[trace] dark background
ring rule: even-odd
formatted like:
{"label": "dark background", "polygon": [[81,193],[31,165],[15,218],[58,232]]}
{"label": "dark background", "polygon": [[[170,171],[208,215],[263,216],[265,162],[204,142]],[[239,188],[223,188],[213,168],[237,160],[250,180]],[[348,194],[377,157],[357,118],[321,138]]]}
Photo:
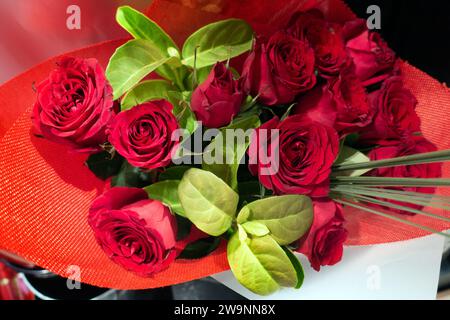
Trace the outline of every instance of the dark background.
{"label": "dark background", "polygon": [[381,30],[378,31],[388,43],[398,56],[442,82],[450,83],[450,2],[445,0],[344,0],[360,18],[365,18],[369,16],[366,12],[368,5],[378,5],[381,10]]}

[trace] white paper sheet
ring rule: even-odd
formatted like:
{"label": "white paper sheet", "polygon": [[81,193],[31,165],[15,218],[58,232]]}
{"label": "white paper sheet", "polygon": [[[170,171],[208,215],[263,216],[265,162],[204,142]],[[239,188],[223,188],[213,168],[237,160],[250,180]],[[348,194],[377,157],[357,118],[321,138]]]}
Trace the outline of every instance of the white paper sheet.
{"label": "white paper sheet", "polygon": [[322,268],[320,272],[316,272],[312,269],[304,256],[299,255],[305,272],[305,278],[303,286],[298,290],[287,288],[266,297],[259,296],[246,289],[237,282],[230,271],[217,274],[212,277],[247,298],[252,299],[278,299],[282,300],[335,299],[355,300],[364,299],[435,299],[436,297],[440,266],[444,242],[444,237],[437,235],[433,235],[423,238],[388,244],[370,246],[350,247],[345,247],[343,260],[336,266]]}

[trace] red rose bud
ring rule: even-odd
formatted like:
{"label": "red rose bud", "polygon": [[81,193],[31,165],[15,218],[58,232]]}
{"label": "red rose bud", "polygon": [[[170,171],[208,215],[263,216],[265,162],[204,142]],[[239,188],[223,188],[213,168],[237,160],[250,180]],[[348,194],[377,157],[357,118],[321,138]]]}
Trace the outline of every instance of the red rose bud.
{"label": "red rose bud", "polygon": [[211,128],[218,128],[228,125],[240,109],[244,98],[244,95],[239,86],[239,81],[235,80],[231,71],[222,63],[217,63],[214,67],[205,81],[194,90],[191,100],[191,108],[200,122],[201,120],[204,126]]}
{"label": "red rose bud", "polygon": [[405,88],[401,77],[395,76],[386,80],[380,90],[374,92],[369,95],[369,100],[373,107],[375,114],[372,122],[364,131],[360,137],[361,143],[365,145],[375,145],[373,144],[386,145],[397,144],[399,139],[408,139],[411,135],[420,131],[420,120],[415,110],[417,104],[417,100],[409,90]]}
{"label": "red rose bud", "polygon": [[127,188],[117,187],[109,190],[93,202],[89,214],[89,223],[94,232],[97,241],[109,258],[126,269],[141,276],[150,276],[165,269],[173,262],[177,255],[176,244],[176,220],[168,208],[158,201],[149,199],[145,191],[137,188]]}
{"label": "red rose bud", "polygon": [[132,166],[148,169],[153,169],[167,166],[171,161],[172,154],[178,146],[179,141],[172,141],[172,133],[179,128],[176,117],[172,113],[173,106],[167,100],[158,100],[149,102],[136,106],[129,110],[119,113],[115,118],[111,125],[109,132],[109,141],[118,153],[122,155]]}
{"label": "red rose bud", "polygon": [[[256,132],[249,149],[249,168],[253,175],[257,175],[262,185],[278,194],[300,194],[312,197],[320,197],[327,196],[329,192],[329,177],[331,173],[331,167],[338,155],[339,143],[338,135],[333,128],[299,115],[293,115],[280,122],[276,117],[262,125]],[[265,173],[267,161],[261,155],[260,150],[264,146],[272,152],[279,152],[279,166],[269,174]],[[272,148],[271,144],[276,142],[271,140],[271,134],[263,135],[261,129],[272,130],[279,130],[279,135],[276,143],[280,143],[278,148]]]}
{"label": "red rose bud", "polygon": [[326,21],[322,13],[316,9],[305,12],[299,12],[293,15],[286,29],[287,33],[300,40],[308,42],[314,50],[316,64],[319,74],[323,77],[327,78],[337,76],[342,69],[350,62],[346,51],[341,26],[337,24]]}
{"label": "red rose bud", "polygon": [[[437,151],[436,146],[424,138],[419,136],[415,136],[406,141],[398,141],[398,144],[390,146],[375,148],[369,154],[371,161],[380,160],[429,152]],[[428,164],[419,164],[415,165],[380,168],[370,171],[369,175],[373,176],[382,177],[435,178],[440,178],[442,175],[442,163],[430,163]],[[391,189],[409,191],[430,194],[434,193],[435,189],[434,187],[396,187]],[[385,201],[419,210],[423,209],[423,206],[414,204],[400,202],[394,200],[382,199]],[[413,215],[413,213],[389,208],[393,211],[404,214]]]}
{"label": "red rose bud", "polygon": [[32,120],[37,133],[52,141],[68,145],[80,152],[93,152],[101,149],[100,145],[106,142],[106,128],[115,115],[113,108],[112,88],[107,81],[101,67],[95,59],[85,59],[65,57],[58,62],[58,67],[50,73],[49,77],[37,86],[37,100],[34,106]]}
{"label": "red rose bud", "polygon": [[329,199],[313,200],[314,213],[314,217],[312,225],[309,232],[300,241],[297,251],[306,255],[309,260],[311,265],[314,270],[319,271],[321,267],[326,265],[330,266],[336,264],[342,259],[343,251],[343,245],[347,237],[347,231],[344,227],[344,218],[342,208],[340,205]]}
{"label": "red rose bud", "polygon": [[314,71],[314,52],[307,42],[299,40],[282,32],[278,32],[271,36],[267,42],[262,39],[256,39],[254,50],[245,61],[242,74],[244,90],[251,95],[258,98],[260,102],[271,106],[279,104],[285,104],[293,102],[298,94],[306,91],[312,88],[316,83],[316,77]]}
{"label": "red rose bud", "polygon": [[328,83],[317,87],[300,98],[298,103],[294,109],[292,114],[300,114],[323,124],[334,127],[340,136],[360,131],[363,128],[370,124],[373,116],[373,109],[368,102],[368,97],[365,89],[359,80],[351,71],[343,71],[340,76],[330,79]]}
{"label": "red rose bud", "polygon": [[380,82],[387,78],[392,72],[394,68],[396,59],[395,54],[382,39],[378,33],[372,32],[369,31],[366,26],[366,21],[362,19],[347,22],[344,28],[345,39],[347,39],[346,44],[347,52],[352,59],[356,67],[356,75],[363,83],[366,86]]}

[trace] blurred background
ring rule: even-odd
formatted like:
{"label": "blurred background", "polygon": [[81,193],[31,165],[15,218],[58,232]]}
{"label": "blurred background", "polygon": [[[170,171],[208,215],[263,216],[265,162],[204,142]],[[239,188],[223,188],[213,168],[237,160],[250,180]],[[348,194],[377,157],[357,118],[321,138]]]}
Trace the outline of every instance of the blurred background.
{"label": "blurred background", "polygon": [[[152,1],[149,0],[0,0],[0,85],[6,81],[50,57],[72,50],[102,41],[127,37],[126,33],[115,23],[114,17],[116,8],[121,5],[127,4],[143,11]],[[378,5],[381,10],[381,33],[384,38],[400,57],[444,83],[450,83],[450,44],[448,40],[450,32],[450,5],[447,1],[437,0],[346,0],[347,4],[362,18],[369,16],[366,11],[369,5]],[[154,290],[134,291],[121,291],[109,290],[83,285],[81,290],[67,290],[66,280],[24,262],[19,258],[0,254],[0,299],[167,299],[215,299],[222,300],[243,298],[211,278],[204,279],[176,286]],[[449,243],[447,243],[443,256],[438,298],[450,299],[450,258]],[[67,24],[67,17],[77,9],[74,5],[81,9],[81,28],[68,29]],[[172,0],[181,2],[188,6],[193,2],[203,2],[211,0]],[[269,0],[260,0],[262,5]],[[212,0],[218,3],[223,0]]]}

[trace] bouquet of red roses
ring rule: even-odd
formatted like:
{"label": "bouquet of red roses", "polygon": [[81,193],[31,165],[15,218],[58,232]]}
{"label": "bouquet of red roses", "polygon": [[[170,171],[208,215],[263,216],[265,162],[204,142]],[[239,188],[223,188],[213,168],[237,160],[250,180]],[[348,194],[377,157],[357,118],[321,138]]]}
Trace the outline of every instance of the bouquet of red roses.
{"label": "bouquet of red roses", "polygon": [[450,210],[450,198],[434,194],[436,186],[450,186],[450,181],[442,177],[440,163],[450,159],[450,150],[437,151],[437,147],[422,135],[420,119],[416,112],[416,98],[405,85],[399,61],[377,33],[369,31],[364,20],[333,21],[317,8],[295,12],[274,32],[257,34],[245,20],[232,18],[205,25],[189,36],[181,47],[155,22],[130,7],[119,7],[116,21],[134,37],[116,49],[104,71],[96,59],[64,56],[45,80],[36,87],[37,96],[32,115],[35,135],[67,146],[67,152],[90,153],[86,165],[98,178],[108,181],[111,187],[92,202],[87,219],[98,244],[114,263],[140,276],[156,278],[176,261],[210,256],[225,243],[229,266],[239,282],[257,294],[268,294],[282,287],[300,288],[304,279],[302,267],[294,252],[305,254],[315,270],[339,263],[347,236],[345,221],[347,207],[362,210],[374,217],[379,216],[434,233],[442,232],[408,219],[408,215],[423,215],[448,224],[448,216],[431,212],[424,207]]}

